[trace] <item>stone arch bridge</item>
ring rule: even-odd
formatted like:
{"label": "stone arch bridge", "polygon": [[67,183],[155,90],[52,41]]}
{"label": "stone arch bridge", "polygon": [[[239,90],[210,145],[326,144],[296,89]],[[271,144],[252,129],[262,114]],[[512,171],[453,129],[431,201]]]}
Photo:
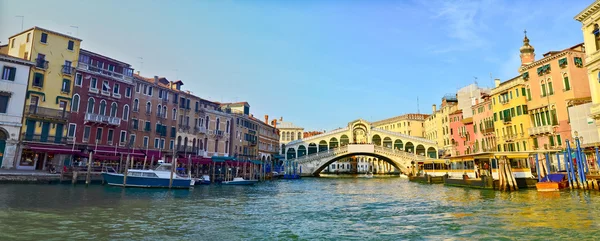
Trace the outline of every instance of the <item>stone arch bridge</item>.
{"label": "stone arch bridge", "polygon": [[325,133],[300,140],[293,141],[281,147],[287,160],[296,162],[302,169],[302,175],[317,175],[328,165],[342,158],[359,155],[370,156],[383,160],[389,163],[397,169],[403,172],[407,172],[406,168],[411,165],[412,161],[420,161],[428,159],[437,159],[438,148],[435,142],[426,139],[384,130],[372,127],[369,122],[360,119],[349,123],[347,127],[338,129]]}

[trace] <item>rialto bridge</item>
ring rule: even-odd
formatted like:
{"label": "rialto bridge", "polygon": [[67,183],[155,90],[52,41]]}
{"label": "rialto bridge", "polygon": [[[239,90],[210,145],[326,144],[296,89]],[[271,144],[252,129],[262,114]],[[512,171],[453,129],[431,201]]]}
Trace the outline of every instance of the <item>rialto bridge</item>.
{"label": "rialto bridge", "polygon": [[383,161],[388,163],[401,172],[408,172],[407,168],[411,166],[411,162],[416,162],[428,159],[437,159],[438,153],[438,148],[435,142],[426,139],[384,130],[372,127],[370,123],[364,120],[360,119],[349,123],[347,127],[338,129],[318,135],[303,139],[293,141],[284,146],[286,160],[296,163],[297,167],[301,169],[303,176],[311,175],[316,176],[330,164],[342,159],[355,156],[370,156],[377,160]]}

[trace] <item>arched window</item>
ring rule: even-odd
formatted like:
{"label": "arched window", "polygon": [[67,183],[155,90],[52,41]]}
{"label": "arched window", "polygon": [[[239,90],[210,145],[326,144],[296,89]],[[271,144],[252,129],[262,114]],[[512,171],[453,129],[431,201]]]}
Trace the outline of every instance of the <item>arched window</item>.
{"label": "arched window", "polygon": [[175,120],[176,120],[177,116],[177,109],[175,108],[173,108],[172,113],[172,119]]}
{"label": "arched window", "polygon": [[531,100],[532,97],[531,92],[529,85],[527,85],[526,88],[527,96],[527,100]]}
{"label": "arched window", "polygon": [[220,128],[220,120],[218,117],[216,120],[216,130],[218,131]]}
{"label": "arched window", "polygon": [[554,93],[553,85],[551,79],[549,79],[551,78],[547,79],[547,83],[548,95],[553,95]]}
{"label": "arched window", "polygon": [[563,81],[564,89],[565,91],[569,91],[571,89],[569,79],[567,74],[565,73],[563,76]]}
{"label": "arched window", "polygon": [[157,115],[160,116],[161,116],[162,111],[162,107],[159,103],[157,106]]}
{"label": "arched window", "polygon": [[546,84],[545,81],[542,80],[541,83],[541,93],[542,97],[545,97],[547,94]]}
{"label": "arched window", "polygon": [[106,102],[105,100],[101,100],[99,108],[99,110],[98,114],[103,115],[105,115],[106,109]]}
{"label": "arched window", "polygon": [[298,134],[298,138],[299,140],[302,139],[302,134],[300,131]]}
{"label": "arched window", "polygon": [[148,101],[146,105],[146,111],[147,113],[151,113],[151,102]]}
{"label": "arched window", "polygon": [[77,94],[75,94],[72,99],[71,110],[71,112],[78,112],[80,100],[80,96]]}
{"label": "arched window", "polygon": [[229,128],[230,130],[229,124],[230,124],[229,120],[227,120],[226,125],[226,132],[229,133]]}
{"label": "arched window", "polygon": [[205,127],[208,131],[209,127],[210,117],[208,116],[206,116],[206,120]]}
{"label": "arched window", "polygon": [[165,106],[163,106],[163,114],[165,119],[168,118],[167,107]]}
{"label": "arched window", "polygon": [[129,112],[129,107],[130,106],[126,105],[124,107],[122,116],[123,120],[128,120]]}
{"label": "arched window", "polygon": [[118,107],[117,103],[113,102],[111,105],[110,116],[112,117],[116,117],[118,109]]}
{"label": "arched window", "polygon": [[88,100],[88,103],[86,112],[88,113],[92,113],[94,112],[94,108],[95,102],[94,98],[90,97]]}
{"label": "arched window", "polygon": [[133,111],[136,112],[140,111],[139,110],[139,101],[140,100],[136,99],[134,101]]}

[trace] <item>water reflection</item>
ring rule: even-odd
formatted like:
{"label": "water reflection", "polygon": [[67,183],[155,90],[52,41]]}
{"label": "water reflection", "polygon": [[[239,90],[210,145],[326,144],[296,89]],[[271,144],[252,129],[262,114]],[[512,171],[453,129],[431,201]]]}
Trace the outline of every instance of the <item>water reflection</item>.
{"label": "water reflection", "polygon": [[558,238],[573,238],[592,239],[599,228],[595,219],[600,213],[600,194],[594,192],[572,191],[545,193],[524,190],[510,193],[411,183],[401,178],[308,178],[300,180],[269,182],[250,187],[224,186],[201,186],[191,190],[168,190],[126,189],[104,186],[34,185],[0,185],[0,222],[4,230],[0,234],[0,240],[73,239],[129,240],[133,239],[198,240],[246,239],[251,240],[282,239],[359,239],[373,240],[468,238],[513,239],[520,237],[529,239]]}

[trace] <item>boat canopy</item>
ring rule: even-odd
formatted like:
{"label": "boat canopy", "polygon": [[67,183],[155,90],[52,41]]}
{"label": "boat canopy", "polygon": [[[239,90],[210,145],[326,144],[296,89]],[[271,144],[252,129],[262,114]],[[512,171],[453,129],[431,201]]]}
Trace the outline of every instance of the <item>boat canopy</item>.
{"label": "boat canopy", "polygon": [[212,156],[211,158],[213,162],[220,162],[231,161],[235,161],[237,160],[233,157],[217,156]]}
{"label": "boat canopy", "polygon": [[468,161],[472,161],[476,159],[497,159],[501,157],[505,157],[511,159],[521,159],[528,158],[531,154],[535,154],[531,152],[523,151],[525,152],[488,152],[472,154],[457,156],[452,157],[450,158],[451,162]]}
{"label": "boat canopy", "polygon": [[254,164],[260,165],[261,163],[262,165],[262,161],[258,160],[251,160],[250,162]]}

